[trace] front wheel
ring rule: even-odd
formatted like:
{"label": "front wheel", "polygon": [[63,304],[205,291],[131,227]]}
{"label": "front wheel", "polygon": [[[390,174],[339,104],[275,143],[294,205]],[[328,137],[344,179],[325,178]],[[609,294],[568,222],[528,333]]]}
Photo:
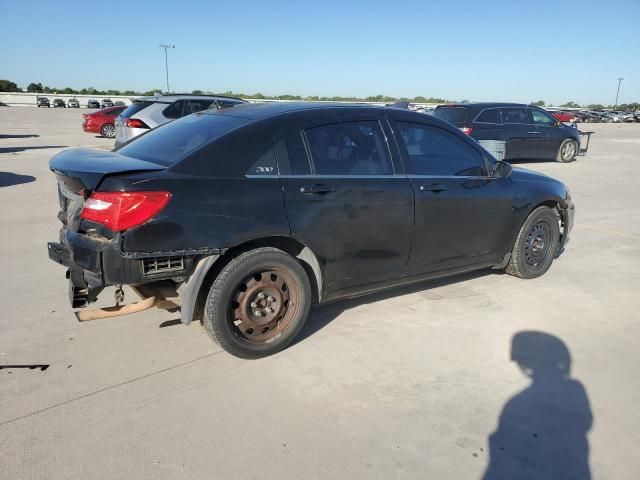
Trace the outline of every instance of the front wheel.
{"label": "front wheel", "polygon": [[311,289],[309,279],[304,269],[297,260],[283,251],[273,248],[260,248],[241,254],[224,267],[212,284],[207,300],[203,322],[205,330],[224,350],[240,358],[259,358],[278,352],[290,344],[303,326],[309,313],[311,302]]}
{"label": "front wheel", "polygon": [[571,139],[565,139],[560,146],[557,155],[557,161],[559,162],[566,163],[574,161],[578,150],[578,145],[576,141]]}
{"label": "front wheel", "polygon": [[558,248],[560,233],[559,220],[555,210],[542,206],[535,209],[524,222],[514,244],[510,260],[506,268],[506,273],[520,278],[531,279],[543,275],[550,267]]}
{"label": "front wheel", "polygon": [[110,138],[114,138],[115,136],[115,128],[113,124],[106,124],[102,126],[101,130],[101,134],[103,137]]}

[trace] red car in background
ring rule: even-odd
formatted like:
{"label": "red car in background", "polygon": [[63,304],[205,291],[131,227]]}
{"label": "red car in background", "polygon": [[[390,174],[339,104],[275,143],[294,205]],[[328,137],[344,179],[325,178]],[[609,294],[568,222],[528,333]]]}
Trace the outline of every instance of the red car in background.
{"label": "red car in background", "polygon": [[127,107],[119,106],[102,109],[102,110],[89,114],[83,114],[84,120],[82,127],[85,132],[98,133],[104,137],[109,138],[115,138],[115,128],[114,126],[115,118]]}
{"label": "red car in background", "polygon": [[571,113],[567,112],[560,111],[556,111],[554,112],[550,112],[554,118],[561,122],[575,122],[576,118],[576,116]]}

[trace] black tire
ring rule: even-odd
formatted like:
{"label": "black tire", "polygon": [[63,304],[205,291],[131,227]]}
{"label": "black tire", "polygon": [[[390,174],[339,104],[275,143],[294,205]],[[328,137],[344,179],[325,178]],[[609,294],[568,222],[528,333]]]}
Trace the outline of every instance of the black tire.
{"label": "black tire", "polygon": [[[203,321],[203,326],[212,339],[230,354],[242,358],[252,359],[264,357],[276,353],[289,345],[300,331],[308,316],[311,304],[311,286],[305,270],[297,260],[281,250],[274,248],[259,248],[241,254],[224,267],[213,282],[207,298]],[[266,302],[270,299],[273,303],[256,305],[256,301]],[[274,290],[271,283],[281,286]],[[286,294],[286,299],[278,294]],[[258,312],[254,308],[263,310]]]}
{"label": "black tire", "polygon": [[114,138],[115,136],[115,129],[113,124],[107,123],[108,124],[104,124],[101,128],[101,135],[106,138]]}
{"label": "black tire", "polygon": [[560,237],[559,219],[555,211],[545,206],[541,206],[535,209],[524,222],[514,244],[510,260],[505,270],[508,274],[525,279],[531,279],[543,275],[550,267],[557,251]]}
{"label": "black tire", "polygon": [[561,144],[558,150],[556,158],[557,161],[563,163],[568,163],[574,161],[579,149],[578,143],[572,139],[565,139]]}

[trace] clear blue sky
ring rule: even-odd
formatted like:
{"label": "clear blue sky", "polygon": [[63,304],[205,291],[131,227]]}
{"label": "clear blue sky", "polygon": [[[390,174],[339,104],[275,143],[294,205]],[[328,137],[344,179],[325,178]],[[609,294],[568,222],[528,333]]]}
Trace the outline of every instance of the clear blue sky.
{"label": "clear blue sky", "polygon": [[164,87],[164,61],[160,43],[176,44],[169,57],[171,86],[174,91],[206,90],[272,94],[327,95],[351,95],[432,96],[453,99],[519,101],[524,102],[542,99],[555,104],[569,102],[613,104],[619,75],[624,78],[619,102],[640,101],[640,0],[577,0],[489,1],[485,0],[413,1],[342,0],[288,1],[133,1],[121,2],[0,0],[0,76],[25,86],[32,81],[58,87],[147,90]]}

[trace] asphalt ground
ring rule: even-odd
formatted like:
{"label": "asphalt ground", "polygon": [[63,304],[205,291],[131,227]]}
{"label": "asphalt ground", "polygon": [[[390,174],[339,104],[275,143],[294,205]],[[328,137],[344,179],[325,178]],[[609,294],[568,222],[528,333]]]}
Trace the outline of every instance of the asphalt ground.
{"label": "asphalt ground", "polygon": [[[557,478],[632,479],[640,472],[637,444],[640,437],[640,328],[640,124],[593,124],[580,127],[595,131],[589,153],[571,164],[519,161],[520,165],[555,177],[569,184],[578,214],[568,247],[544,277],[529,281],[487,271],[412,286],[314,309],[302,335],[294,345],[277,355],[257,361],[242,361],[221,351],[196,324],[181,326],[177,315],[153,309],[133,316],[79,324],[69,307],[64,269],[48,260],[46,242],[58,238],[56,182],[47,167],[50,156],[74,145],[109,149],[113,142],[81,131],[81,110],[0,107],[0,479],[163,478],[218,479],[430,478],[439,479]],[[45,368],[15,368],[8,365],[49,365]]]}

